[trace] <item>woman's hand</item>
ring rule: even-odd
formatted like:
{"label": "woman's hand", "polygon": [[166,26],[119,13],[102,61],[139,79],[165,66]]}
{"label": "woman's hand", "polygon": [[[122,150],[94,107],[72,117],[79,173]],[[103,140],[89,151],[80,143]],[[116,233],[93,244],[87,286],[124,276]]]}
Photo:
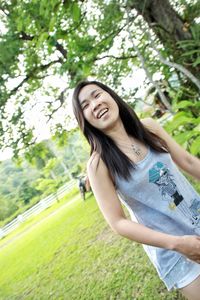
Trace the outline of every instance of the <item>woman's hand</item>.
{"label": "woman's hand", "polygon": [[192,235],[185,235],[180,237],[179,236],[178,242],[174,250],[184,255],[191,260],[195,261],[195,262],[200,264],[200,236]]}

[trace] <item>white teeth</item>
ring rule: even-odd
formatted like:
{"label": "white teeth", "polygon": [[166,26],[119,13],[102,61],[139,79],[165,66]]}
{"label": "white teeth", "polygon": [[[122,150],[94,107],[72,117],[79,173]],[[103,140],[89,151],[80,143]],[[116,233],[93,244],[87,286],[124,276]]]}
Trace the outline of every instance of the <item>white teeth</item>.
{"label": "white teeth", "polygon": [[98,120],[100,118],[101,118],[104,113],[108,111],[108,108],[101,110],[97,115]]}

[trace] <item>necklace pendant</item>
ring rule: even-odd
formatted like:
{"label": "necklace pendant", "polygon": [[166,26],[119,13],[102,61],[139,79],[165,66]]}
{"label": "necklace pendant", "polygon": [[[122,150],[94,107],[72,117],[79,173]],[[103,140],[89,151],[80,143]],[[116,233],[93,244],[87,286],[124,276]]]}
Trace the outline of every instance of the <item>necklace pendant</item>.
{"label": "necklace pendant", "polygon": [[131,145],[132,149],[137,156],[140,156],[141,154],[141,149],[133,144]]}

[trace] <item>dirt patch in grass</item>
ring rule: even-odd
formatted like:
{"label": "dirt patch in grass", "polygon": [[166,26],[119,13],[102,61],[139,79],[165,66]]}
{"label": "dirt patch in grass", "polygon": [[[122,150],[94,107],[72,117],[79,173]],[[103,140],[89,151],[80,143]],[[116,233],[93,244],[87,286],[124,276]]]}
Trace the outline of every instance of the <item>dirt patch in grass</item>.
{"label": "dirt patch in grass", "polygon": [[111,230],[107,225],[101,232],[96,235],[96,238],[91,241],[92,243],[95,242],[101,241],[107,244],[111,244],[118,240],[119,239],[119,235],[118,235]]}

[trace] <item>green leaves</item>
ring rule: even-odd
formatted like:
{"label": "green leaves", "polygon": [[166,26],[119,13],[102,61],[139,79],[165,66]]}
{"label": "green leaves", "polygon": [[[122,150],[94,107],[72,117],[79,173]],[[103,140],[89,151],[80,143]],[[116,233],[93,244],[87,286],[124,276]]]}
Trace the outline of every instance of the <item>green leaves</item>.
{"label": "green leaves", "polygon": [[184,61],[186,60],[191,62],[189,63],[194,67],[198,66],[200,63],[200,49],[199,51],[200,43],[200,28],[199,24],[194,23],[191,27],[191,31],[193,39],[180,41],[179,40],[178,45],[179,49],[183,49],[184,50],[182,53],[180,58]]}
{"label": "green leaves", "polygon": [[173,121],[168,122],[165,127],[168,132],[172,133],[176,130],[178,130],[180,126],[184,126],[186,124],[190,124],[194,122],[196,122],[194,118],[189,114],[191,113],[179,112],[173,117]]}
{"label": "green leaves", "polygon": [[49,35],[48,32],[45,32],[41,33],[41,34],[38,39],[37,42],[37,47],[40,48],[40,47],[44,42],[45,41],[46,41]]}
{"label": "green leaves", "polygon": [[193,65],[195,67],[200,64],[200,55],[198,58],[194,60]]}
{"label": "green leaves", "polygon": [[199,131],[195,131],[191,130],[193,131],[185,131],[181,133],[180,133],[174,137],[177,142],[182,145],[183,145],[188,142],[191,138],[194,138],[200,134],[200,132]]}
{"label": "green leaves", "polygon": [[64,130],[61,124],[57,124],[55,130],[53,137],[52,135],[52,140],[56,142],[58,146],[58,147],[62,148],[67,145],[68,141],[68,138],[70,134],[70,132],[68,132],[65,128]]}
{"label": "green leaves", "polygon": [[[183,146],[190,152],[195,155],[196,155],[200,156],[200,125],[199,127],[200,121],[200,117],[195,118],[190,111],[181,111],[176,114],[172,120],[165,125],[165,129],[170,133],[172,134],[175,139],[179,144]],[[182,108],[184,108],[195,107],[196,103],[193,103],[186,100],[181,102],[177,104],[177,107]],[[199,103],[196,104],[199,105]]]}
{"label": "green leaves", "polygon": [[191,146],[190,149],[192,154],[194,155],[198,155],[200,158],[200,134],[199,132],[199,136],[193,141]]}
{"label": "green leaves", "polygon": [[81,10],[79,6],[76,2],[73,2],[71,7],[72,15],[74,22],[78,23],[80,20],[81,14]]}
{"label": "green leaves", "polygon": [[188,100],[182,100],[182,101],[178,103],[175,105],[174,104],[174,109],[187,108],[197,105],[195,103]]}

